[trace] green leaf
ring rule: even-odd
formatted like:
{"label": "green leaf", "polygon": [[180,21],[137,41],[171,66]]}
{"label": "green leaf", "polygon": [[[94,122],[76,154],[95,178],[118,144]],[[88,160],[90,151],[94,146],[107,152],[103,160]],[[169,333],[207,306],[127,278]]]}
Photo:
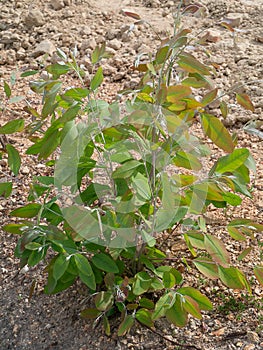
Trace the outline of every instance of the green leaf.
{"label": "green leaf", "polygon": [[11,89],[6,81],[4,81],[4,91],[7,98],[10,98],[11,94]]}
{"label": "green leaf", "polygon": [[13,133],[22,131],[24,128],[24,120],[22,119],[15,119],[17,120],[13,120],[5,124],[4,126],[0,127],[0,134],[11,134]]}
{"label": "green leaf", "polygon": [[20,77],[26,77],[34,75],[38,73],[38,71],[36,70],[31,70],[29,71],[28,71],[21,73]]}
{"label": "green leaf", "polygon": [[173,162],[176,166],[181,167],[192,170],[197,171],[201,169],[202,169],[202,165],[198,158],[195,156],[189,153],[187,153],[183,151],[178,151],[176,154],[175,159],[174,157]]}
{"label": "green leaf", "polygon": [[135,295],[140,295],[144,293],[150,288],[152,279],[151,278],[147,272],[141,271],[135,275],[135,280],[133,284],[133,290],[132,290]]}
{"label": "green leaf", "polygon": [[43,248],[44,249],[37,250],[33,250],[29,256],[28,261],[29,262],[27,262],[29,266],[34,266],[36,265],[44,258],[45,254],[45,249]]}
{"label": "green leaf", "polygon": [[30,242],[26,244],[25,247],[26,249],[34,251],[32,250],[38,250],[43,247],[42,246],[40,243],[34,242]]}
{"label": "green leaf", "polygon": [[41,147],[39,151],[39,159],[47,159],[48,156],[56,149],[60,142],[60,131],[56,129],[52,133],[48,134],[46,134],[41,145]]}
{"label": "green leaf", "polygon": [[3,197],[8,198],[12,192],[12,182],[0,182],[0,196],[5,196]]}
{"label": "green leaf", "polygon": [[25,99],[26,97],[22,95],[23,96],[15,96],[11,98],[10,99],[8,102],[9,104],[16,103],[17,103]]}
{"label": "green leaf", "polygon": [[219,277],[218,273],[218,269],[217,265],[214,261],[209,258],[203,257],[201,257],[194,260],[193,261],[193,262],[196,267],[201,273],[207,277],[212,279],[216,279]]}
{"label": "green leaf", "polygon": [[45,68],[48,73],[52,74],[52,75],[54,79],[58,79],[61,75],[65,74],[70,70],[70,66],[69,66],[65,64],[54,63],[54,64],[49,65]]}
{"label": "green leaf", "polygon": [[254,248],[251,247],[244,249],[239,255],[237,259],[239,261],[243,260],[253,249]]}
{"label": "green leaf", "polygon": [[132,160],[126,162],[115,170],[112,174],[112,178],[114,179],[121,178],[125,178],[129,177],[134,173],[135,169],[141,165],[142,164],[138,161],[136,160]]}
{"label": "green leaf", "polygon": [[168,57],[169,49],[170,49],[168,45],[166,46],[162,46],[164,47],[159,48],[156,54],[155,61],[154,63],[159,64],[161,64],[165,62]]}
{"label": "green leaf", "polygon": [[233,193],[229,192],[226,192],[222,193],[222,194],[224,201],[225,201],[229,204],[233,206],[237,206],[241,204],[242,203],[242,199],[237,195]]}
{"label": "green leaf", "polygon": [[210,75],[209,67],[206,66],[197,60],[193,55],[186,53],[179,55],[179,59],[177,63],[181,68],[190,73],[197,73],[203,75]]}
{"label": "green leaf", "polygon": [[190,314],[194,317],[198,319],[202,319],[201,311],[200,310],[199,305],[194,299],[189,296],[185,295],[184,298],[183,305],[182,303],[183,308],[186,312]]}
{"label": "green leaf", "polygon": [[227,229],[229,233],[232,238],[238,241],[244,241],[248,238],[242,233],[241,233],[237,227],[234,227],[229,225],[228,224]]}
{"label": "green leaf", "polygon": [[203,97],[201,102],[204,107],[211,103],[216,97],[218,92],[218,89],[216,88],[211,91],[210,91]]}
{"label": "green leaf", "polygon": [[87,308],[83,310],[82,310],[80,314],[81,317],[87,319],[96,319],[101,313],[101,311],[95,308]]}
{"label": "green leaf", "polygon": [[132,186],[136,191],[137,195],[139,195],[142,199],[147,200],[149,200],[151,197],[151,192],[150,187],[148,183],[148,179],[144,176],[142,174],[138,173],[132,180]]}
{"label": "green leaf", "polygon": [[159,298],[155,305],[155,308],[152,314],[152,320],[156,320],[164,316],[165,316],[166,310],[170,308],[174,300],[174,294],[170,292]]}
{"label": "green leaf", "polygon": [[205,247],[207,251],[211,256],[214,261],[219,264],[220,264],[225,267],[228,267],[230,262],[230,258],[225,246],[221,240],[209,234],[206,234],[205,237],[204,241]]}
{"label": "green leaf", "polygon": [[56,259],[53,266],[53,278],[54,276],[55,280],[59,280],[63,275],[67,269],[69,264],[70,259],[66,256],[63,254],[59,254]]}
{"label": "green leaf", "polygon": [[177,293],[178,293],[189,296],[197,302],[201,310],[212,310],[213,308],[212,304],[208,298],[200,292],[194,288],[190,287],[183,287],[179,289],[178,288]]}
{"label": "green leaf", "polygon": [[92,79],[90,85],[91,90],[94,91],[100,86],[103,81],[103,71],[102,67],[99,67],[96,73]]}
{"label": "green leaf", "polygon": [[82,255],[78,253],[74,255],[75,262],[77,267],[79,271],[79,275],[82,282],[86,284],[90,289],[94,290],[96,289],[96,285],[95,278],[93,271],[89,262],[87,258],[86,258]]}
{"label": "green leaf", "polygon": [[248,95],[244,93],[240,94],[236,93],[236,97],[237,103],[246,109],[251,111],[254,112],[254,110],[255,110],[253,105]]}
{"label": "green leaf", "polygon": [[134,317],[131,315],[127,315],[124,319],[119,326],[118,331],[118,336],[122,336],[126,334],[132,327],[134,323]]}
{"label": "green leaf", "polygon": [[203,129],[206,135],[220,148],[229,153],[233,152],[235,146],[234,144],[231,136],[220,120],[214,116],[207,114],[202,113],[204,114],[201,114],[201,120]]}
{"label": "green leaf", "polygon": [[154,309],[155,305],[153,301],[147,298],[142,298],[139,300],[139,304],[142,308],[151,309],[149,310]]}
{"label": "green leaf", "polygon": [[12,216],[24,218],[32,218],[36,216],[39,212],[42,206],[40,204],[36,203],[30,203],[26,205],[26,206],[18,208],[12,211],[11,211],[10,215]]}
{"label": "green leaf", "polygon": [[70,88],[72,89],[68,89],[63,95],[63,97],[69,97],[73,99],[75,101],[82,101],[82,99],[88,96],[90,92],[87,88]]}
{"label": "green leaf", "polygon": [[150,328],[154,326],[154,324],[151,316],[151,312],[149,310],[142,308],[136,312],[135,316],[138,321],[143,324]]}
{"label": "green leaf", "polygon": [[72,120],[76,117],[78,113],[81,108],[82,107],[78,104],[73,106],[72,106],[65,111],[59,120],[62,123],[66,123]]}
{"label": "green leaf", "polygon": [[110,324],[108,319],[104,314],[103,319],[103,323],[105,334],[108,336],[110,336],[111,333],[110,328]]}
{"label": "green leaf", "polygon": [[167,311],[166,309],[165,315],[168,320],[168,321],[172,323],[178,327],[183,327],[187,324],[188,320],[188,313],[183,309],[182,304],[181,297],[178,295],[176,295],[176,298],[174,303]]}
{"label": "green leaf", "polygon": [[21,230],[22,228],[26,226],[26,224],[19,224],[11,223],[13,224],[8,224],[3,226],[3,230],[5,230],[5,231],[13,234],[17,234],[21,235],[23,234],[23,230]]}
{"label": "green leaf", "polygon": [[221,113],[224,119],[227,117],[228,113],[228,107],[226,102],[225,101],[221,101],[220,106]]}
{"label": "green leaf", "polygon": [[250,288],[245,276],[239,269],[233,267],[225,268],[222,266],[218,266],[219,270],[219,276],[222,282],[228,287],[234,289],[246,289],[250,292]]}
{"label": "green leaf", "polygon": [[176,103],[181,100],[182,100],[188,97],[192,94],[192,91],[190,87],[181,85],[176,85],[174,86],[169,86],[167,89],[167,101],[172,103]]}
{"label": "green leaf", "polygon": [[259,283],[263,286],[263,266],[256,266],[253,271],[254,271],[254,273]]}
{"label": "green leaf", "polygon": [[220,157],[216,164],[215,172],[218,173],[222,174],[228,172],[232,172],[240,167],[247,159],[249,155],[249,150],[245,148],[240,148],[242,149],[236,149],[230,154],[226,156]]}
{"label": "green leaf", "polygon": [[67,56],[64,51],[59,48],[57,48],[56,52],[57,50],[57,55],[61,58],[66,61],[68,60]]}
{"label": "green leaf", "polygon": [[200,232],[196,231],[189,231],[183,236],[187,236],[192,246],[199,249],[205,249],[204,240],[204,234]]}
{"label": "green leaf", "polygon": [[172,272],[168,271],[165,271],[163,275],[163,283],[165,288],[173,288],[175,286],[176,282],[176,281],[175,277]]}
{"label": "green leaf", "polygon": [[108,272],[116,273],[120,272],[119,271],[118,267],[115,262],[110,256],[103,253],[99,253],[95,255],[94,255],[91,260],[94,265],[101,270]]}
{"label": "green leaf", "polygon": [[8,164],[10,168],[16,177],[18,175],[21,164],[21,159],[19,153],[11,144],[7,144],[6,147],[6,148],[8,155]]}
{"label": "green leaf", "polygon": [[112,306],[114,302],[114,297],[112,292],[110,291],[101,291],[95,296],[95,300],[94,298],[96,308],[101,311],[105,311],[109,310]]}

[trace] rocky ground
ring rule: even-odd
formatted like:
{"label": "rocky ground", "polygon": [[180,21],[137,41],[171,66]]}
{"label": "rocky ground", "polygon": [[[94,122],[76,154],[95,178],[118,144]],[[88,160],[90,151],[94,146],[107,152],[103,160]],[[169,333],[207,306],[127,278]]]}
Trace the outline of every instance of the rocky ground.
{"label": "rocky ground", "polygon": [[[65,350],[120,349],[154,349],[159,350],[193,348],[212,350],[235,349],[250,350],[263,348],[263,293],[260,285],[254,284],[254,296],[250,297],[234,291],[227,292],[221,284],[205,280],[198,276],[190,276],[193,286],[197,286],[212,299],[215,305],[215,311],[205,314],[202,321],[191,319],[188,326],[181,330],[162,321],[158,323],[155,332],[139,327],[133,329],[127,337],[121,338],[116,337],[117,323],[110,338],[102,334],[100,327],[93,329],[91,324],[79,318],[79,312],[86,306],[87,298],[85,288],[80,284],[75,285],[65,292],[52,296],[42,295],[43,286],[42,267],[35,268],[26,273],[17,274],[19,263],[13,254],[16,238],[0,231],[1,242],[0,249],[0,349],[35,350],[47,349]],[[157,33],[163,38],[172,31],[174,14],[180,1],[162,0],[108,1],[96,0],[56,0],[52,1],[0,0],[0,79],[9,81],[11,72],[18,72],[39,67],[48,53],[50,61],[54,60],[57,46],[66,52],[78,48],[78,61],[89,70],[89,56],[96,45],[105,41],[113,57],[103,63],[106,79],[101,94],[109,99],[121,88],[136,86],[139,76],[131,69],[135,56],[143,52],[151,52],[157,42],[156,35],[146,24],[133,27],[133,19],[124,16],[121,10],[125,8],[135,12],[151,23]],[[229,118],[225,122],[238,136],[240,145],[250,149],[257,163],[257,175],[254,180],[255,200],[246,200],[242,206],[235,209],[233,216],[241,216],[262,221],[262,189],[263,169],[262,162],[263,144],[259,137],[244,132],[244,125],[250,121],[263,121],[263,69],[262,65],[263,49],[263,1],[235,0],[201,0],[206,17],[186,16],[181,19],[184,25],[207,36],[207,49],[211,55],[211,60],[219,65],[216,81],[218,88],[226,89],[238,82],[250,82],[245,90],[251,97],[255,106],[255,112],[246,112],[233,104]],[[3,224],[8,221],[8,212],[25,201],[29,182],[33,175],[42,173],[41,165],[37,168],[24,157],[16,192],[9,200],[0,199],[0,219]],[[29,95],[29,90],[25,83],[19,80],[14,94]],[[219,23],[228,18],[235,27],[235,36]],[[212,216],[210,230],[215,231],[221,230],[221,222]],[[14,116],[13,112],[0,113],[0,126]],[[18,148],[24,149],[24,140],[12,136],[12,140]],[[0,177],[6,176],[6,159],[0,161]],[[244,263],[248,271],[256,257],[250,256]],[[35,294],[29,299],[32,280],[37,281]],[[235,253],[239,248],[232,243],[227,248]],[[192,1],[183,1],[186,5]],[[222,298],[223,291],[227,295]]]}

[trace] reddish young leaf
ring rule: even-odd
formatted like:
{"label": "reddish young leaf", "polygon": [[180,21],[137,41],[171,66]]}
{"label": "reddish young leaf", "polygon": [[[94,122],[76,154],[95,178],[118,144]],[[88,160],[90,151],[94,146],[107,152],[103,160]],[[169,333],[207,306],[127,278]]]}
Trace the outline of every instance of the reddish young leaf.
{"label": "reddish young leaf", "polygon": [[243,93],[241,94],[236,93],[236,99],[239,105],[240,105],[246,109],[251,111],[254,112],[254,107],[248,95]]}
{"label": "reddish young leaf", "polygon": [[137,13],[129,11],[130,10],[124,10],[123,8],[122,13],[125,14],[127,16],[137,20],[141,20],[140,14],[139,16]]}

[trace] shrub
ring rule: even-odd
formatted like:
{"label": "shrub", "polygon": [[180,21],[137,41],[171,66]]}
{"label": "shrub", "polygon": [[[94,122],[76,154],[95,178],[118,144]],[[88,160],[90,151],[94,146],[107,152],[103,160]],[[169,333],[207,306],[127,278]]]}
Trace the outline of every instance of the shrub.
{"label": "shrub", "polygon": [[[95,306],[81,311],[83,317],[102,321],[106,334],[110,334],[109,317],[120,312],[119,336],[127,333],[136,320],[150,328],[158,318],[165,317],[178,327],[186,326],[189,314],[200,320],[202,310],[212,310],[212,303],[199,290],[185,284],[183,275],[177,267],[182,263],[196,269],[209,279],[220,279],[228,288],[252,290],[244,272],[230,264],[230,255],[220,239],[207,231],[204,215],[210,206],[221,208],[241,205],[243,196],[251,197],[249,170],[255,170],[254,161],[247,148],[237,148],[238,141],[225,127],[220,118],[209,113],[209,106],[216,101],[220,101],[220,110],[223,118],[227,117],[228,109],[223,97],[213,85],[212,79],[215,69],[195,57],[188,48],[189,41],[194,45],[194,38],[189,38],[191,30],[183,29],[176,32],[171,38],[161,41],[157,51],[144,62],[138,58],[133,68],[141,74],[141,82],[135,90],[119,93],[128,98],[108,102],[99,98],[98,93],[103,80],[102,60],[108,57],[105,45],[97,46],[91,57],[94,72],[87,87],[83,79],[86,73],[78,66],[75,53],[68,56],[58,49],[59,62],[44,66],[41,77],[29,83],[32,91],[42,99],[42,105],[34,109],[28,102],[25,109],[32,117],[31,123],[20,117],[1,126],[0,133],[4,135],[25,131],[32,144],[26,151],[27,155],[37,156],[38,161],[45,161],[53,175],[36,177],[31,185],[26,205],[13,210],[9,215],[20,218],[22,222],[6,224],[4,230],[20,235],[14,255],[21,259],[21,266],[34,266],[45,259],[48,251],[53,251],[53,257],[46,262],[48,277],[44,292],[50,294],[60,292],[72,285],[78,277],[87,286]],[[240,218],[227,223],[228,234],[237,241],[253,240],[255,232],[262,231],[263,226],[248,219]],[[163,232],[169,235],[176,235],[185,240],[189,251],[181,258],[175,257],[173,265],[159,246]],[[18,175],[21,162],[19,153],[12,144],[5,142],[2,153],[7,153],[9,166],[14,175]],[[253,105],[247,94],[236,94],[237,103],[252,111]],[[80,79],[77,86],[68,88],[62,79],[73,72]],[[0,195],[7,197],[12,193],[11,181],[0,183]],[[208,137],[217,151],[217,158],[212,164],[209,158],[211,150],[206,141]],[[254,273],[259,282],[263,285],[263,266],[254,266]],[[5,81],[4,89],[7,102],[11,100],[12,87]],[[33,76],[42,72],[29,71],[21,74],[22,77]],[[250,252],[250,248],[241,252],[240,260]],[[128,13],[138,20],[138,15]]]}

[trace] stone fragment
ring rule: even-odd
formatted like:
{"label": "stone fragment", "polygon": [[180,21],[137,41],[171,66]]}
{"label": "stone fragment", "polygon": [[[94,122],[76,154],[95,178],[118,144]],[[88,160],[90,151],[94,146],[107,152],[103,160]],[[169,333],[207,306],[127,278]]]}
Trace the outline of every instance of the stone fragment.
{"label": "stone fragment", "polygon": [[116,38],[114,39],[110,41],[109,41],[107,46],[110,48],[115,49],[113,50],[118,50],[122,47],[122,43],[117,39]]}
{"label": "stone fragment", "polygon": [[21,174],[26,175],[28,175],[30,172],[29,168],[26,166],[25,166],[21,168]]}
{"label": "stone fragment", "polygon": [[51,5],[53,9],[57,11],[58,10],[60,10],[65,7],[65,4],[63,0],[52,0]]}
{"label": "stone fragment", "polygon": [[46,39],[42,41],[37,45],[32,54],[33,57],[37,57],[42,55],[43,54],[47,53],[51,56],[56,50],[56,48],[55,46],[50,40]]}
{"label": "stone fragment", "polygon": [[43,14],[40,10],[36,9],[32,9],[34,10],[29,11],[25,17],[24,20],[24,24],[25,22],[26,27],[30,28],[35,26],[37,26],[35,27],[44,25],[45,21]]}
{"label": "stone fragment", "polygon": [[247,334],[248,341],[257,343],[258,341],[259,343],[259,337],[257,333],[252,331],[248,331]]}

